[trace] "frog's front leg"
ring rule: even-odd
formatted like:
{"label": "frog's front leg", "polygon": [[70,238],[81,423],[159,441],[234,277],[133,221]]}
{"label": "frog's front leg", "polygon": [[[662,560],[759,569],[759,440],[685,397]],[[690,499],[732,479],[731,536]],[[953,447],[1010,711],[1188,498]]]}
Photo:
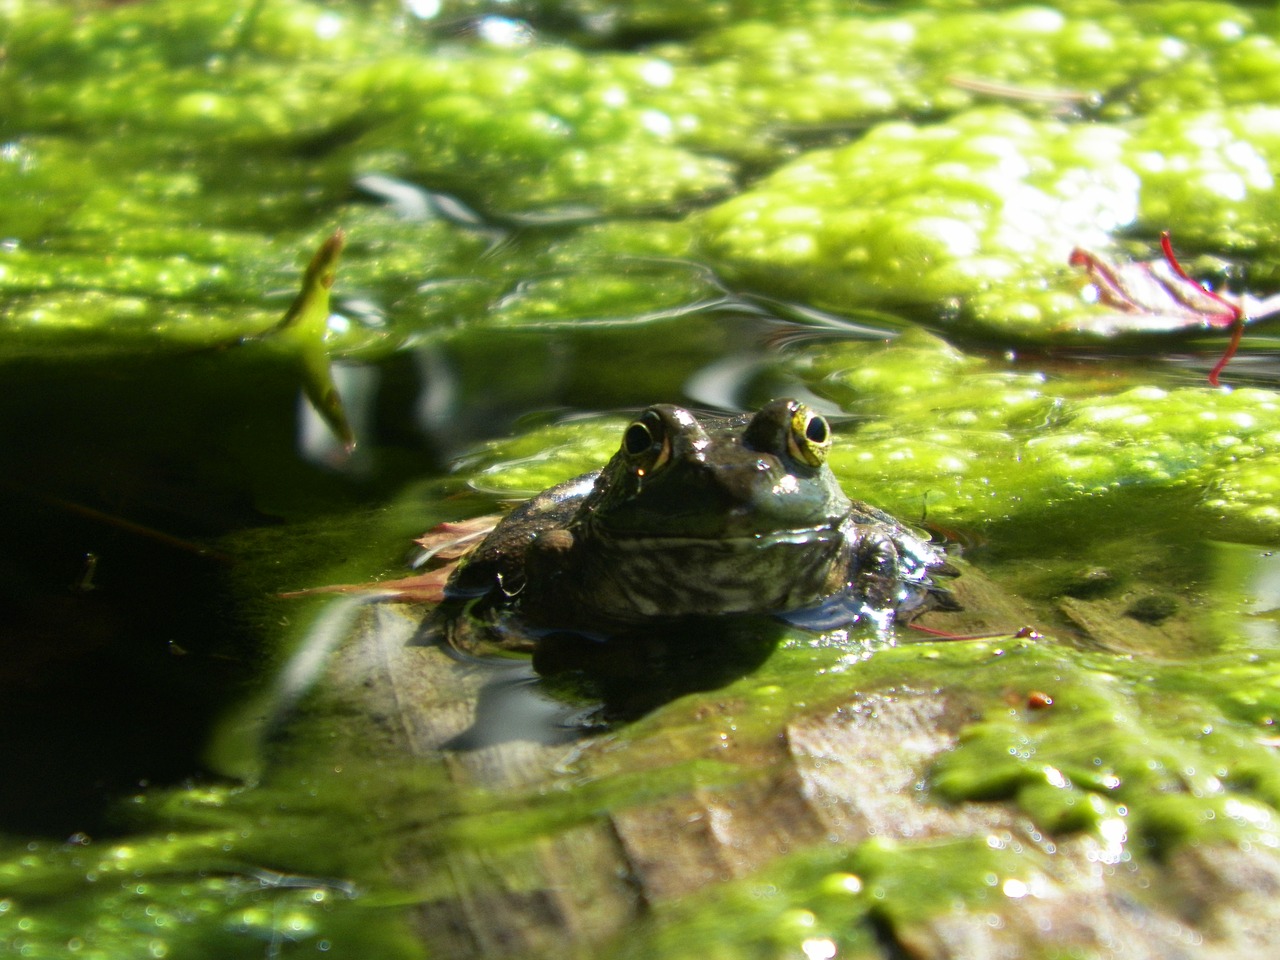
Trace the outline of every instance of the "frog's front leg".
{"label": "frog's front leg", "polygon": [[901,556],[896,542],[882,531],[870,530],[861,536],[854,554],[852,583],[855,589],[862,597],[866,608],[879,611],[894,611],[902,598]]}

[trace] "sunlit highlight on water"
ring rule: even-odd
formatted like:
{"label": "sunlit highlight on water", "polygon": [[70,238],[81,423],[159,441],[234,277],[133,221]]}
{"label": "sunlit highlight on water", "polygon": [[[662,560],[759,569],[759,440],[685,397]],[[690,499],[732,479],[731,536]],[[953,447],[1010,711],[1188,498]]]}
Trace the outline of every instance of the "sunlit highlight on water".
{"label": "sunlit highlight on water", "polygon": [[800,947],[808,960],[831,960],[837,955],[837,947],[833,940],[825,938],[811,938],[804,941]]}

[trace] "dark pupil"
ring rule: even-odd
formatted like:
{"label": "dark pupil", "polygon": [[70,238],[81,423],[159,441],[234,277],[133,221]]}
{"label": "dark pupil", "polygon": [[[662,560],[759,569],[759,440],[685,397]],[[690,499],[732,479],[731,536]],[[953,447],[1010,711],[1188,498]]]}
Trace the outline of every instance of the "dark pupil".
{"label": "dark pupil", "polygon": [[633,456],[640,455],[649,449],[654,441],[649,429],[644,423],[636,422],[630,425],[624,434],[623,443],[623,448],[626,453]]}
{"label": "dark pupil", "polygon": [[808,421],[805,428],[805,435],[807,439],[816,444],[822,444],[828,441],[829,435],[829,428],[825,419],[819,416],[813,416]]}

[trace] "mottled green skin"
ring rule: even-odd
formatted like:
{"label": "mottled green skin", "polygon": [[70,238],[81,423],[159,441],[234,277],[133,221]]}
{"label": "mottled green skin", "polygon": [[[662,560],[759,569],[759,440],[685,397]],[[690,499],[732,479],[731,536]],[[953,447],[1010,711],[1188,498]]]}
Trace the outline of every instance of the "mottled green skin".
{"label": "mottled green skin", "polygon": [[[796,412],[805,409],[794,400],[775,400],[753,416],[700,420],[682,408],[664,404],[649,408],[625,433],[622,448],[604,468],[554,487],[529,501],[501,522],[449,582],[444,614],[459,637],[462,609],[470,605],[472,618],[504,632],[514,618],[532,627],[610,633],[652,618],[713,614],[793,612],[839,600],[843,614],[829,614],[848,622],[869,615],[881,622],[918,612],[941,596],[928,577],[944,564],[944,553],[883,512],[846,497],[822,456],[813,464],[798,456],[789,437]],[[627,446],[633,429],[646,420],[666,436],[666,455],[658,467]]]}

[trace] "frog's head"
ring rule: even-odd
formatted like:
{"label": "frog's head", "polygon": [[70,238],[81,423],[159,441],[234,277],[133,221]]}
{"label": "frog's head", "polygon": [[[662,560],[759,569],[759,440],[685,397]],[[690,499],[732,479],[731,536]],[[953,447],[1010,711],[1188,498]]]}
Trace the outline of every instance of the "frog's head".
{"label": "frog's head", "polygon": [[826,463],[832,435],[827,421],[795,399],[772,400],[752,416],[700,420],[684,408],[656,404],[643,412],[624,429],[620,450],[605,467],[579,514],[591,531],[612,538],[670,538],[704,540],[755,540],[777,536],[803,538],[808,533],[837,527],[848,514],[851,506]]}

